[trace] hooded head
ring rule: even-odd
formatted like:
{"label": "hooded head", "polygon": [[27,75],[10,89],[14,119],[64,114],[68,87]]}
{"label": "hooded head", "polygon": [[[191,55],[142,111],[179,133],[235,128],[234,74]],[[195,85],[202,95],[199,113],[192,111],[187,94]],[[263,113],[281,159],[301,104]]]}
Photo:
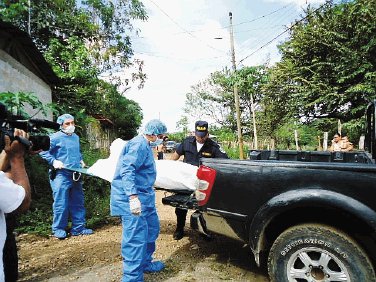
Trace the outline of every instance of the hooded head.
{"label": "hooded head", "polygon": [[167,132],[167,128],[165,124],[159,120],[158,119],[155,119],[151,120],[145,125],[144,134],[149,135],[159,135],[163,134]]}
{"label": "hooded head", "polygon": [[57,119],[57,123],[60,124],[60,129],[62,129],[63,124],[66,120],[70,119],[68,120],[73,120],[74,122],[74,117],[72,115],[68,114],[64,114],[60,116]]}

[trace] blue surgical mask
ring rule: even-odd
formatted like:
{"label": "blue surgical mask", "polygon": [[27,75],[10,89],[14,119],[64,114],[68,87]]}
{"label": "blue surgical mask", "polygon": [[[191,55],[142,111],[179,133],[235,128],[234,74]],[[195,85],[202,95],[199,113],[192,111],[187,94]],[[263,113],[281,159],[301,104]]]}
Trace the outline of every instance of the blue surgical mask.
{"label": "blue surgical mask", "polygon": [[156,147],[157,146],[163,142],[163,139],[159,139],[159,137],[156,141],[152,142],[150,142],[150,146],[152,147]]}

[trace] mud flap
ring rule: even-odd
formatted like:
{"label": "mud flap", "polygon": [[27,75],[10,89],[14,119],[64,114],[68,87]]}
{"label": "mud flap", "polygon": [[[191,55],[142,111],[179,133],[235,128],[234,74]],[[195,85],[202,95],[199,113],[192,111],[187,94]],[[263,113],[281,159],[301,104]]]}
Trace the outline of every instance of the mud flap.
{"label": "mud flap", "polygon": [[191,228],[194,230],[198,231],[198,232],[207,236],[210,237],[210,235],[207,229],[205,220],[201,212],[197,211],[196,211],[191,215],[190,224]]}

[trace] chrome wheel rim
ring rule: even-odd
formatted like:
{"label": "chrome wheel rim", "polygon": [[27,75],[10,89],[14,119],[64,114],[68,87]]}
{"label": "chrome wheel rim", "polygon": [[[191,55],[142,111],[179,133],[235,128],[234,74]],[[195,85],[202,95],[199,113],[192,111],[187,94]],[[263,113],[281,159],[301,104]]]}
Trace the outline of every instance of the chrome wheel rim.
{"label": "chrome wheel rim", "polygon": [[312,282],[321,282],[342,281],[351,282],[348,270],[342,262],[336,255],[323,249],[315,247],[307,247],[298,250],[291,256],[287,264],[287,274],[289,282],[299,282],[303,281]]}

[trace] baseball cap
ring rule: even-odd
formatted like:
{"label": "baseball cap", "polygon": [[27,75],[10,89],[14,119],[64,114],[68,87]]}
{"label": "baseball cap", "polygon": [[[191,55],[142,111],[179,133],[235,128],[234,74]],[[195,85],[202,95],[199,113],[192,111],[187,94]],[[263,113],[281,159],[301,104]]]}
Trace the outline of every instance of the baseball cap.
{"label": "baseball cap", "polygon": [[195,135],[201,137],[203,137],[207,135],[208,131],[208,123],[205,121],[196,121],[195,126]]}

